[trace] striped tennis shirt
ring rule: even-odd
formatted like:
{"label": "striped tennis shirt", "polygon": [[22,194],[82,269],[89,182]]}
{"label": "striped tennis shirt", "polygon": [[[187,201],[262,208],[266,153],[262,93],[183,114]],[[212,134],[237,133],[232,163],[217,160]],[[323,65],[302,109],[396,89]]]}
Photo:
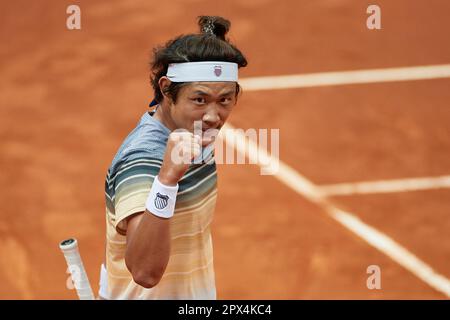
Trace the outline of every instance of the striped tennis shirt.
{"label": "striped tennis shirt", "polygon": [[216,299],[215,279],[213,265],[213,249],[210,227],[216,202],[217,188],[217,176],[214,158],[206,164],[192,164],[180,180],[174,215],[170,220],[170,258],[166,269],[160,281],[155,287],[147,289],[135,283],[125,264],[126,237],[127,225],[126,218],[134,214],[145,210],[145,203],[155,177],[159,173],[170,130],[153,117],[153,113],[145,112],[137,126],[128,136],[119,149],[108,170],[105,183],[106,215],[106,266],[108,277],[108,299]]}

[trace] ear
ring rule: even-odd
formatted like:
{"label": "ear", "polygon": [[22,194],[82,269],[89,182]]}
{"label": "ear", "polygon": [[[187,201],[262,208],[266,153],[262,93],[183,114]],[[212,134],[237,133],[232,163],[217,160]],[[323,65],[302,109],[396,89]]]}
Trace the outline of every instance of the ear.
{"label": "ear", "polygon": [[159,79],[158,84],[160,89],[165,99],[171,100],[170,96],[167,94],[167,90],[171,82],[166,76],[163,76]]}

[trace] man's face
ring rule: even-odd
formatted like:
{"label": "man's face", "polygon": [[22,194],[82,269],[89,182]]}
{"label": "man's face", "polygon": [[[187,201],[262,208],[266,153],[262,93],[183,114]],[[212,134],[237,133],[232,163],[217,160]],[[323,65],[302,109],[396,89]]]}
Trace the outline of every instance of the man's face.
{"label": "man's face", "polygon": [[236,82],[194,82],[181,88],[178,95],[176,104],[172,105],[170,109],[171,116],[174,123],[178,128],[184,128],[194,133],[194,121],[201,122],[201,128],[204,132],[209,129],[220,129],[226,121],[231,111],[236,103]]}

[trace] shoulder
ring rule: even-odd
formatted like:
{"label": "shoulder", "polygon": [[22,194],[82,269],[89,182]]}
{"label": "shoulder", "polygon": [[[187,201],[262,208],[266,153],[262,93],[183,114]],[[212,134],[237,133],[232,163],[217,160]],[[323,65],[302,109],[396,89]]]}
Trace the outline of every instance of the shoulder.
{"label": "shoulder", "polygon": [[123,142],[116,154],[111,164],[110,169],[111,174],[113,174],[119,170],[121,166],[123,166],[130,162],[142,159],[146,160],[150,159],[163,160],[168,138],[170,131],[146,113],[142,117],[137,127],[133,129]]}
{"label": "shoulder", "polygon": [[139,150],[147,156],[151,156],[157,158],[163,159],[169,133],[162,128],[158,126],[153,123],[144,123],[137,127],[134,131],[132,135],[125,141],[124,146],[122,153],[124,157],[132,157],[134,153],[139,153]]}

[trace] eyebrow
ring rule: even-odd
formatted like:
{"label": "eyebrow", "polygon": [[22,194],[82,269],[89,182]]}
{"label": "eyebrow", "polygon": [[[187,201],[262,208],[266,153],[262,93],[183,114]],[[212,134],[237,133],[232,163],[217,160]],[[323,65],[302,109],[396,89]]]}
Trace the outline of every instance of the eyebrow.
{"label": "eyebrow", "polygon": [[[192,93],[195,94],[207,96],[211,96],[210,94],[200,90],[197,90]],[[234,90],[229,90],[231,91],[228,91],[224,93],[219,95],[221,97],[229,95],[235,92]]]}

